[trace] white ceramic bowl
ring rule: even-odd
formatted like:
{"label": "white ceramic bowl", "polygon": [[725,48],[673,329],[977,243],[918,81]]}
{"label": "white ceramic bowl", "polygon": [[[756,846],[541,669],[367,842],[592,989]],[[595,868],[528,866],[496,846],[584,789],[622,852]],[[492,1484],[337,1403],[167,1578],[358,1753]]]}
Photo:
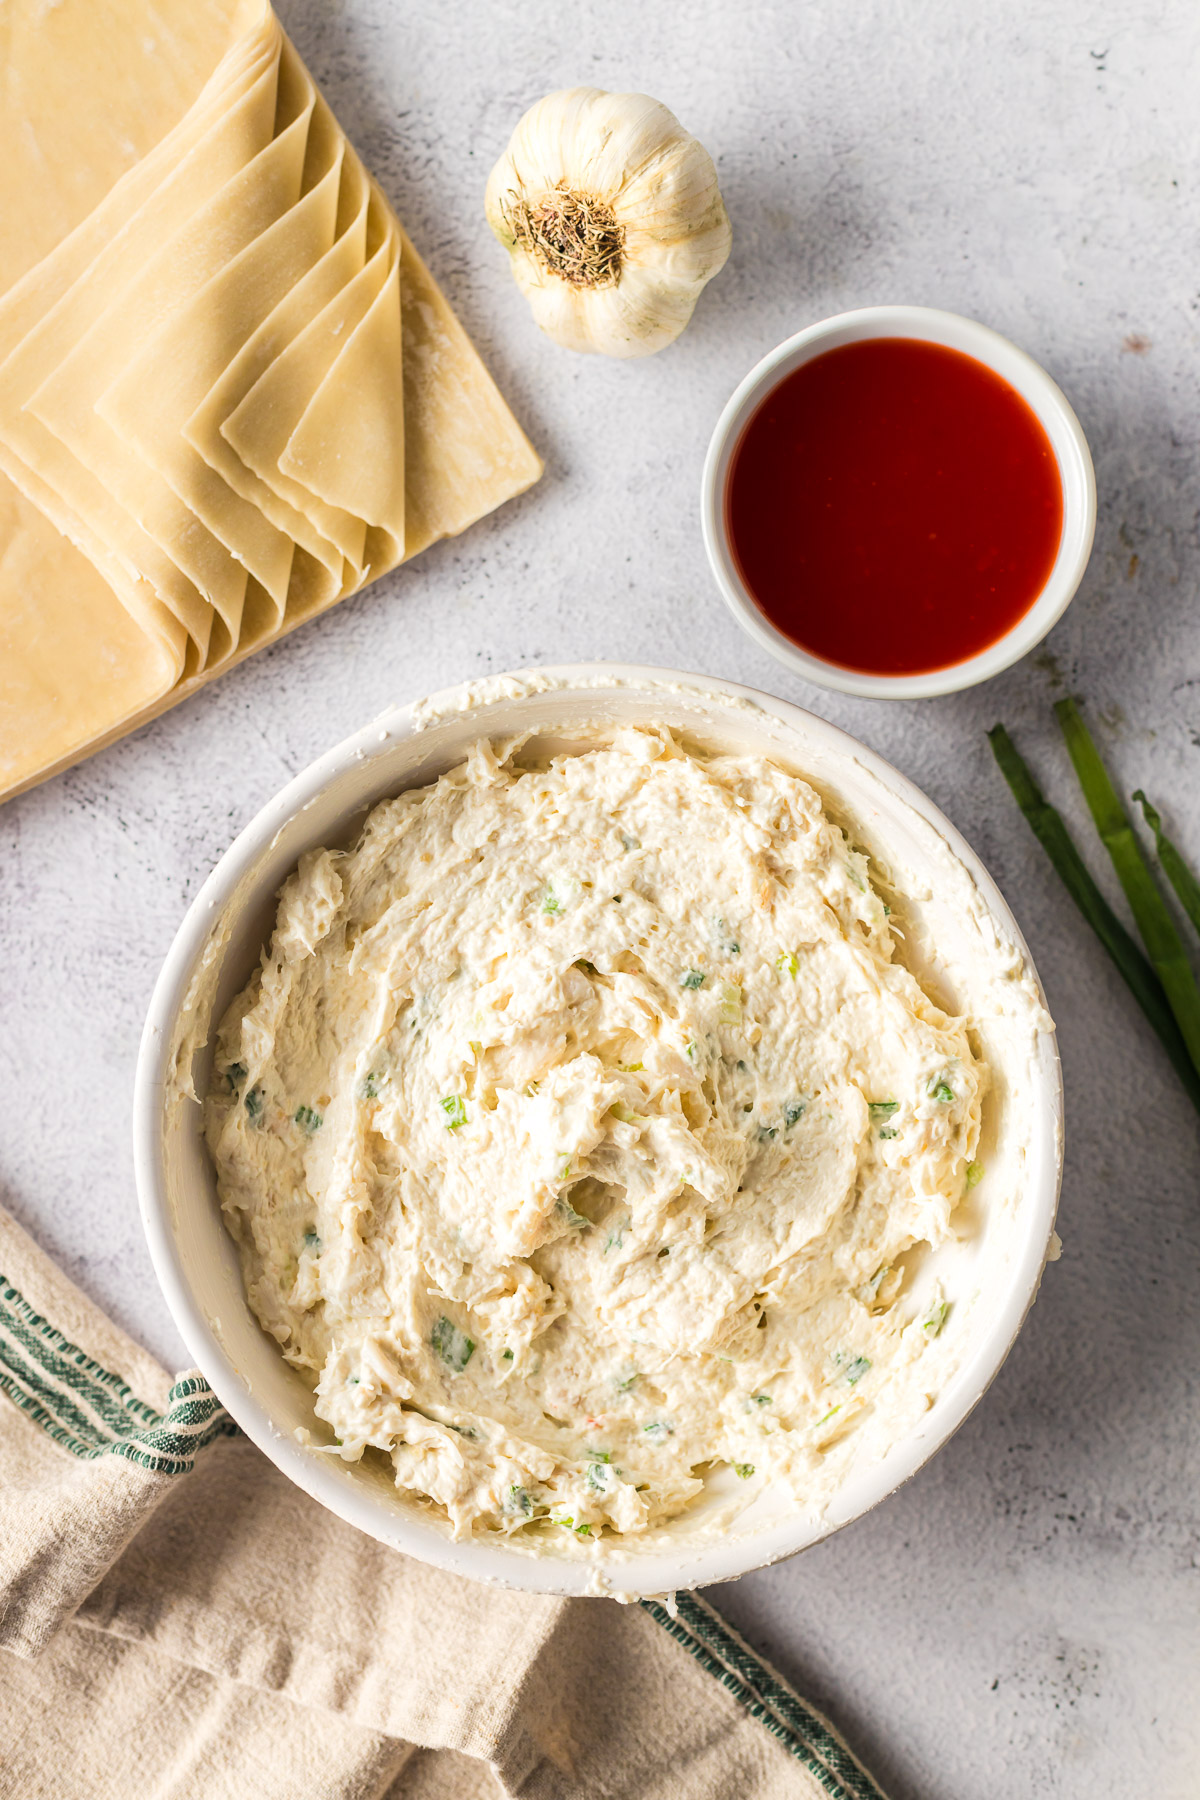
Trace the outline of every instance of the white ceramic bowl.
{"label": "white ceramic bowl", "polygon": [[[996,675],[1033,649],[1059,619],[1077,590],[1090,555],[1096,519],[1095,477],[1089,449],[1078,419],[1060,388],[1025,352],[988,327],[953,313],[921,307],[881,306],[848,312],[816,323],[779,345],[751,370],[730,399],[713,432],[702,476],[702,527],[706,549],[721,592],[737,619],[755,640],[796,673],[823,686],[867,697],[913,698],[935,696],[964,688]],[[1009,631],[978,655],[943,669],[908,675],[872,675],[843,667],[804,650],[771,624],[755,603],[742,578],[728,541],[725,498],[731,462],[748,422],[766,395],[785,377],[813,358],[849,343],[878,338],[909,338],[945,346],[981,361],[1010,384],[1036,414],[1053,448],[1062,485],[1063,523],[1059,552],[1043,589],[1028,611]]]}
{"label": "white ceramic bowl", "polygon": [[[965,842],[912,784],[852,738],[798,708],[730,683],[661,670],[601,664],[527,672],[387,712],[297,776],[241,833],[205,882],[180,927],[154,992],[135,1079],[135,1151],[139,1198],[152,1258],[175,1321],[199,1367],[237,1422],[287,1476],[342,1518],[402,1551],[469,1576],[537,1591],[661,1593],[729,1578],[803,1549],[878,1502],[918,1468],[955,1430],[996,1375],[1033,1297],[1051,1242],[1061,1163],[1061,1090],[1054,1036],[1030,1029],[1029,1010],[1011,1003],[1035,981],[1019,932],[999,892]],[[555,748],[570,748],[588,730],[628,722],[665,723],[705,744],[766,754],[809,778],[899,887],[905,957],[937,999],[977,1015],[980,1047],[995,1073],[981,1150],[989,1175],[962,1206],[959,1234],[929,1264],[954,1306],[945,1330],[956,1365],[929,1411],[882,1458],[853,1469],[822,1517],[800,1516],[793,1502],[769,1490],[713,1541],[680,1522],[651,1546],[604,1539],[532,1555],[512,1544],[454,1540],[428,1513],[396,1491],[382,1458],[349,1465],[303,1440],[329,1441],[306,1388],[257,1324],[245,1299],[234,1245],[222,1222],[194,1093],[206,1093],[211,1067],[210,1028],[248,978],[273,924],[278,889],[305,849],[353,841],[368,808],[385,796],[436,779],[481,735],[536,731]]]}

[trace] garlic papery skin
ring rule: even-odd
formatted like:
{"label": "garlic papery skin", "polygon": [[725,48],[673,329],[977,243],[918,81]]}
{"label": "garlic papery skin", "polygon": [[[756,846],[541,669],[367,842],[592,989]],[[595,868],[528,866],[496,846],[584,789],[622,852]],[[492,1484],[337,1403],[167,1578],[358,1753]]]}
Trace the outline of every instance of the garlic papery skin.
{"label": "garlic papery skin", "polygon": [[624,358],[652,354],[672,342],[687,325],[703,286],[724,266],[731,245],[731,229],[710,156],[665,106],[641,94],[613,94],[591,88],[572,88],[549,94],[524,114],[488,181],[485,210],[493,232],[510,252],[513,272],[542,330],[566,348]]}

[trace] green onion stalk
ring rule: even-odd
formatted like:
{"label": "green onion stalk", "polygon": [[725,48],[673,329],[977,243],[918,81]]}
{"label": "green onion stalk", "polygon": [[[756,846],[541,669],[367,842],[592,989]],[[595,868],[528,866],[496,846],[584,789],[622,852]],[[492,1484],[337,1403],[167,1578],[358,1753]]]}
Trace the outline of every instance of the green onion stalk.
{"label": "green onion stalk", "polygon": [[1200,1073],[1200,992],[1182,939],[1154,878],[1130,821],[1074,698],[1058,701],[1055,708],[1083,793],[1123,888],[1148,955],[1158,975],[1196,1071]]}
{"label": "green onion stalk", "polygon": [[987,733],[995,759],[1027,820],[1071,896],[1107,952],[1161,1042],[1194,1107],[1200,1113],[1200,1079],[1160,981],[1148,960],[1113,912],[1089,872],[1059,813],[1047,802],[1005,728],[1000,724]]}
{"label": "green onion stalk", "polygon": [[1140,802],[1145,819],[1154,836],[1160,863],[1192,925],[1200,932],[1200,883],[1184,861],[1179,851],[1163,830],[1160,815],[1146,797],[1142,789],[1134,790],[1133,798]]}

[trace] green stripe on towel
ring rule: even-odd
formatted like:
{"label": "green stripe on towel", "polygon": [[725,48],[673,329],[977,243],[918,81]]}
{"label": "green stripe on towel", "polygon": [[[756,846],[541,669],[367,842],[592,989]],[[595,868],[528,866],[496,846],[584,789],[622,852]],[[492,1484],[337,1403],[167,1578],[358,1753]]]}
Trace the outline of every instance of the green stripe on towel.
{"label": "green stripe on towel", "polygon": [[115,1397],[126,1411],[134,1414],[147,1423],[153,1423],[159,1416],[135,1395],[125,1382],[87,1355],[36,1313],[20,1292],[0,1275],[0,1313],[7,1313],[42,1340],[47,1350],[67,1359],[83,1374],[91,1377],[94,1385],[107,1401],[110,1395]]}
{"label": "green stripe on towel", "polygon": [[86,1460],[113,1454],[155,1473],[178,1474],[192,1470],[197,1452],[218,1437],[237,1435],[238,1429],[203,1378],[186,1377],[170,1389],[166,1414],[160,1414],[138,1398],[118,1376],[94,1361],[40,1316],[9,1281],[0,1275],[0,1388],[36,1423],[70,1453]]}
{"label": "green stripe on towel", "polygon": [[661,1600],[644,1599],[639,1603],[719,1681],[751,1715],[760,1721],[810,1772],[832,1800],[887,1800],[828,1721],[804,1702],[719,1616],[706,1602],[691,1593],[676,1594],[674,1615]]}

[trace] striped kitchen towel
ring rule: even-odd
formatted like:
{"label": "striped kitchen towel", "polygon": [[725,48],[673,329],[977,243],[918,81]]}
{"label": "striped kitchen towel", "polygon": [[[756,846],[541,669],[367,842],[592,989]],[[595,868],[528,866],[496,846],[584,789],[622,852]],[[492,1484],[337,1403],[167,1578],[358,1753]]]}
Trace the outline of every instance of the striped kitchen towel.
{"label": "striped kitchen towel", "polygon": [[483,1587],[404,1558],[344,1524],[296,1489],[243,1437],[198,1372],[171,1379],[67,1280],[12,1221],[0,1212],[0,1649],[0,1795],[6,1800],[486,1800],[509,1794],[535,1800],[884,1800],[837,1733],[698,1597],[679,1595],[677,1607],[515,1594]]}

